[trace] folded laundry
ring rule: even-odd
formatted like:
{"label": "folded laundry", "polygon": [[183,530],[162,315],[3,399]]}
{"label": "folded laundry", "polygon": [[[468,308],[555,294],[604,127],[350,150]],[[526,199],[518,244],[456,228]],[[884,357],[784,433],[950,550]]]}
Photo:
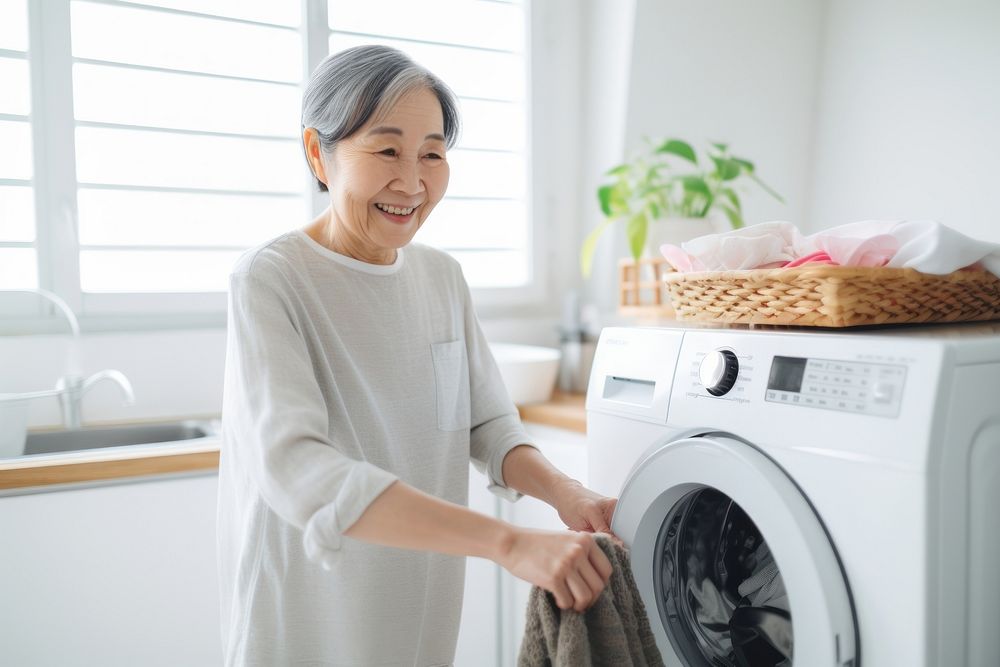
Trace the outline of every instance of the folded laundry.
{"label": "folded laundry", "polygon": [[782,221],[767,222],[723,233],[704,236],[677,245],[665,244],[659,249],[675,270],[682,272],[791,267],[811,263],[864,267],[902,267],[932,274],[946,274],[964,268],[978,266],[1000,276],[1000,245],[974,239],[932,220],[910,221],[867,220],[837,226],[805,237],[793,223]]}
{"label": "folded laundry", "polygon": [[595,539],[614,566],[611,579],[595,603],[583,613],[559,609],[552,594],[536,586],[532,588],[529,598],[525,632],[518,658],[518,667],[603,667],[651,667],[664,665],[651,630],[644,606],[632,574],[627,549],[613,542],[609,534],[597,533]]}

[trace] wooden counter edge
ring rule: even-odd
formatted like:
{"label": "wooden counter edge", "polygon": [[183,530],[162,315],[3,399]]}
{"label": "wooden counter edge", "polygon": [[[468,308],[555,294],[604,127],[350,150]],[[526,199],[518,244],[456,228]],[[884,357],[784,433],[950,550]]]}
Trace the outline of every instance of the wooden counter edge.
{"label": "wooden counter edge", "polygon": [[89,482],[210,470],[217,470],[219,461],[218,441],[213,445],[206,444],[200,451],[190,449],[186,451],[156,450],[144,450],[140,453],[131,452],[113,456],[81,458],[77,460],[63,458],[35,461],[14,461],[0,464],[0,491],[14,489]]}
{"label": "wooden counter edge", "polygon": [[[13,459],[0,461],[0,491],[14,489],[106,480],[217,469],[219,461],[219,440],[198,445],[158,450],[154,448],[115,451],[111,448],[85,453],[75,453],[71,456],[36,459]],[[518,406],[520,417],[525,422],[566,429],[582,433],[586,433],[585,395],[554,393],[548,402]]]}
{"label": "wooden counter edge", "polygon": [[574,431],[586,434],[585,394],[569,394],[558,392],[554,392],[550,400],[543,403],[517,406],[522,421]]}

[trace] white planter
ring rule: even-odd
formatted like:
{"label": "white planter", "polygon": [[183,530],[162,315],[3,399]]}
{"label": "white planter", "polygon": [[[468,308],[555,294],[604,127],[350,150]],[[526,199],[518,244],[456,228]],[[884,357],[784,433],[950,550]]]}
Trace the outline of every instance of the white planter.
{"label": "white planter", "polygon": [[659,249],[661,245],[668,244],[679,245],[683,242],[701,236],[716,233],[718,230],[714,219],[710,216],[703,218],[681,218],[673,217],[651,221],[648,227],[645,249],[647,256],[660,258],[661,254]]}

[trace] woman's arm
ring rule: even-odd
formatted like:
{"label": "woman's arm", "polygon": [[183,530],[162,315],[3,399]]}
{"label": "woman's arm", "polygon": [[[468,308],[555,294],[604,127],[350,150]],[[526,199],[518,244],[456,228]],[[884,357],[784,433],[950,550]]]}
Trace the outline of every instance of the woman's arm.
{"label": "woman's arm", "polygon": [[556,509],[560,517],[569,528],[582,531],[612,533],[610,525],[617,499],[604,497],[584,487],[580,482],[569,477],[553,466],[536,447],[518,446],[510,450],[503,461],[502,472],[506,484],[522,493],[538,498]]}
{"label": "woman's arm", "polygon": [[368,542],[400,548],[431,551],[459,556],[477,556],[491,559],[518,577],[552,592],[559,607],[583,612],[596,600],[609,580],[612,570],[610,561],[591,536],[585,533],[557,532],[521,528],[440,499],[397,480],[370,503],[359,519],[343,532],[347,536]]}
{"label": "woman's arm", "polygon": [[554,507],[561,491],[573,486],[580,486],[579,482],[567,476],[552,465],[537,448],[529,446],[517,446],[510,450],[504,459],[502,467],[503,478],[507,486],[511,487],[524,494],[537,498]]}
{"label": "woman's arm", "polygon": [[433,496],[400,481],[395,481],[369,505],[358,520],[343,533],[347,536],[376,544],[415,550],[430,551],[459,556],[476,556],[496,561],[510,547],[514,526],[505,522]]}

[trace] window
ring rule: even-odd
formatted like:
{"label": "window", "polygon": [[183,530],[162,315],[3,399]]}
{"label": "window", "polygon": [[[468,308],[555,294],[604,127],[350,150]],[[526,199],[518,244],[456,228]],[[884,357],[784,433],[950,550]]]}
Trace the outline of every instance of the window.
{"label": "window", "polygon": [[[63,296],[86,322],[109,317],[202,313],[224,322],[226,278],[234,261],[245,249],[308,221],[325,196],[317,196],[300,148],[299,110],[304,76],[328,53],[366,42],[394,45],[443,78],[459,96],[464,130],[458,146],[449,153],[453,174],[447,195],[415,240],[446,249],[460,261],[472,288],[520,288],[532,283],[531,225],[527,195],[526,10],[524,3],[480,0],[439,0],[431,13],[423,4],[403,0],[274,2],[269,0],[14,0],[0,3],[0,222],[0,288],[43,286]],[[41,36],[38,50],[29,50],[30,35]]]}
{"label": "window", "polygon": [[28,58],[28,25],[26,0],[11,0],[0,4],[0,118],[0,218],[0,288],[38,287],[37,251],[35,241],[33,175],[31,127],[31,91]]}
{"label": "window", "polygon": [[461,0],[440,0],[431,13],[426,4],[403,0],[329,0],[330,53],[362,44],[375,43],[398,47],[444,80],[459,98],[463,129],[458,146],[449,152],[452,176],[447,194],[415,239],[448,250],[461,264],[470,287],[516,287],[531,281],[529,208],[526,194],[527,160],[526,148],[527,114],[526,15],[523,3]]}
{"label": "window", "polygon": [[84,293],[226,291],[228,270],[242,250],[279,233],[306,217],[305,183],[298,146],[302,40],[298,32],[299,3],[157,2],[126,6],[81,0],[71,0],[72,68],[79,230],[80,289]]}

